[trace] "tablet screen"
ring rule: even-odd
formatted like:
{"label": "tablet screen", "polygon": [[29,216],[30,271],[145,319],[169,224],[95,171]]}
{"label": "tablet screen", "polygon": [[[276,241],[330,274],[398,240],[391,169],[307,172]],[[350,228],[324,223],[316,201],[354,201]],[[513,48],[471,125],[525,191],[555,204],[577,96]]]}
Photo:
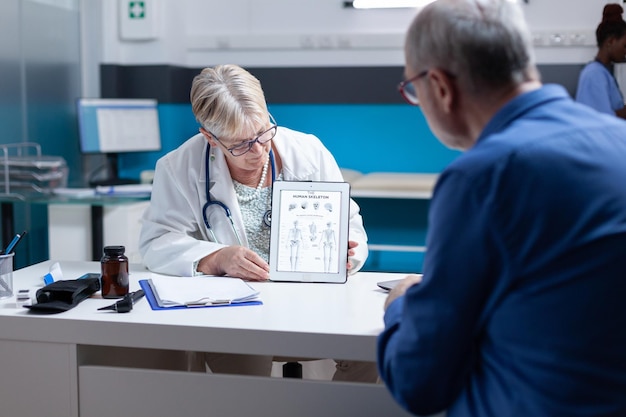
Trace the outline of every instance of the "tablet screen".
{"label": "tablet screen", "polygon": [[349,220],[349,183],[311,182],[293,182],[279,181],[274,184],[272,200],[272,214],[270,252],[270,280],[282,281],[341,282],[346,281],[347,243]]}

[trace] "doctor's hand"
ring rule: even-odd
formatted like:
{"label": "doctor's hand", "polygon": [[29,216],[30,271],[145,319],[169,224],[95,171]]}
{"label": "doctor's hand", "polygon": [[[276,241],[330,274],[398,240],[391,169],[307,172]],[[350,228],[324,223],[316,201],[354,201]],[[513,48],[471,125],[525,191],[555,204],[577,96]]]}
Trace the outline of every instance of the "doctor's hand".
{"label": "doctor's hand", "polygon": [[196,270],[205,274],[212,275],[223,275],[240,278],[251,281],[264,281],[269,279],[269,266],[267,262],[252,250],[242,246],[228,246],[212,253],[201,259]]}
{"label": "doctor's hand", "polygon": [[354,266],[353,262],[349,259],[354,256],[356,252],[354,249],[355,248],[359,245],[358,242],[354,241],[348,241],[348,250],[347,254],[348,258],[347,265],[347,270],[350,271]]}
{"label": "doctor's hand", "polygon": [[384,310],[386,310],[391,303],[400,296],[404,295],[407,290],[412,286],[421,282],[422,280],[422,275],[412,274],[407,276],[390,291],[384,304]]}

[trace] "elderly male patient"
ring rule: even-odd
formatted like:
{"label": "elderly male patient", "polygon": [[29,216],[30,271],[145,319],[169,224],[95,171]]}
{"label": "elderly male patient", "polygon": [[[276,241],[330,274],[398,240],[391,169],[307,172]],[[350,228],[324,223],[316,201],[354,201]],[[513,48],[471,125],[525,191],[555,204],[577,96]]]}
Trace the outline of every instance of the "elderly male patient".
{"label": "elderly male patient", "polygon": [[385,304],[385,328],[378,340],[379,373],[392,394],[404,408],[419,415],[447,410],[447,417],[490,416],[626,416],[626,122],[574,102],[560,85],[542,85],[534,63],[531,37],[519,6],[507,0],[438,0],[422,9],[409,27],[405,47],[405,78],[399,87],[410,104],[419,104],[433,132],[445,146],[465,151],[440,174],[431,203],[423,279],[410,275],[390,293]]}

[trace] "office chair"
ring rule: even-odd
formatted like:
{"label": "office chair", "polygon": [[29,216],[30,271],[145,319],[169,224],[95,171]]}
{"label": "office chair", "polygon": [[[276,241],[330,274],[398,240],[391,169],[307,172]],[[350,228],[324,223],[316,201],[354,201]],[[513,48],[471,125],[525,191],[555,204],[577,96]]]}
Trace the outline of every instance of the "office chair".
{"label": "office chair", "polygon": [[[318,358],[305,358],[283,357],[274,357],[274,362],[285,362],[282,366],[282,378],[290,378],[303,379],[303,367],[302,362],[315,361],[323,361]],[[325,374],[325,370],[322,370],[320,366],[319,369],[316,365],[315,367],[310,369],[312,373],[310,376],[315,379],[320,377],[322,378],[326,378]],[[316,375],[321,372],[321,375]]]}
{"label": "office chair", "polygon": [[291,362],[286,362],[282,367],[283,378],[293,378],[302,379],[302,371],[303,367],[299,362],[293,361]]}
{"label": "office chair", "polygon": [[282,367],[282,374],[283,378],[293,378],[302,379],[303,375],[303,365],[299,362],[306,361],[316,360],[317,359],[299,358],[288,357],[274,357],[274,362],[285,362]]}

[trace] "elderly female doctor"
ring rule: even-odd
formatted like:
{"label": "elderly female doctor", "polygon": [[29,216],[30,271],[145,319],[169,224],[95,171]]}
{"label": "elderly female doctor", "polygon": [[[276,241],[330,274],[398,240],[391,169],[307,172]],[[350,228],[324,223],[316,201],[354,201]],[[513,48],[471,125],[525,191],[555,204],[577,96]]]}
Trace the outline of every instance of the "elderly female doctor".
{"label": "elderly female doctor", "polygon": [[[276,126],[267,109],[264,94],[258,80],[245,70],[235,65],[225,65],[205,69],[194,79],[191,91],[192,110],[201,126],[200,133],[157,161],[150,207],[144,215],[139,248],[146,266],[155,272],[184,276],[203,274],[232,276],[250,280],[268,280],[269,228],[263,217],[269,208],[272,180],[344,181],[339,168],[331,154],[315,136]],[[357,203],[351,201],[349,234],[348,269],[352,274],[360,269],[368,255],[367,240]]]}
{"label": "elderly female doctor", "polygon": [[[332,155],[315,136],[277,126],[268,111],[260,82],[247,71],[235,65],[223,65],[205,69],[194,78],[191,90],[191,101],[194,114],[201,127],[199,133],[159,160],[156,165],[151,203],[144,215],[139,247],[145,264],[152,271],[179,276],[204,275],[225,275],[255,281],[268,280],[269,227],[266,214],[270,207],[271,185],[276,180],[343,181],[342,174]],[[357,204],[351,200],[347,267],[350,273],[358,272],[368,255],[367,238]],[[338,371],[345,370],[350,364],[338,363]],[[264,364],[262,370],[254,373],[270,373]],[[212,371],[217,366],[208,361]],[[335,379],[341,378],[336,372]]]}

